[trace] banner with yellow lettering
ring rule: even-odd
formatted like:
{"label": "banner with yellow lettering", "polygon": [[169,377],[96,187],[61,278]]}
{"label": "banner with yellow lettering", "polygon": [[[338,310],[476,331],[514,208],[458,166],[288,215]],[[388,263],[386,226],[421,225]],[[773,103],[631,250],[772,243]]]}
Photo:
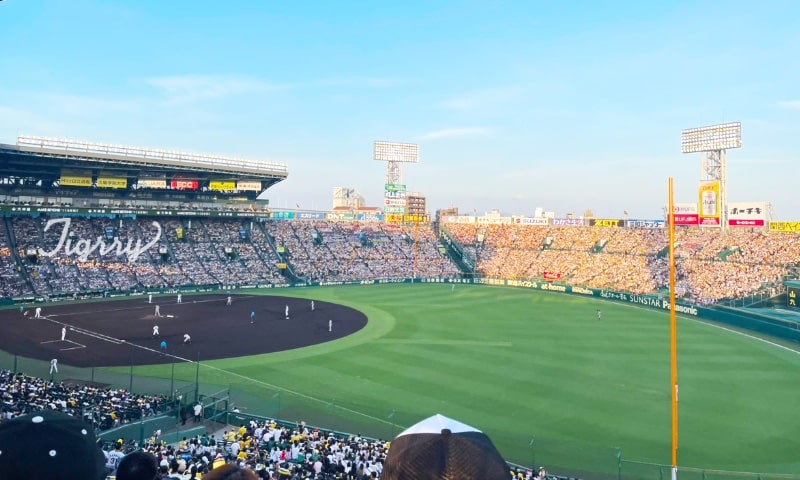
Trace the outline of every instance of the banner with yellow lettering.
{"label": "banner with yellow lettering", "polygon": [[699,225],[704,226],[721,226],[721,213],[720,182],[716,180],[711,181],[701,181],[698,192],[699,216]]}
{"label": "banner with yellow lettering", "polygon": [[589,218],[589,226],[602,227],[608,227],[613,226],[620,227],[624,226],[624,221],[621,219],[605,219]]}
{"label": "banner with yellow lettering", "polygon": [[127,188],[127,177],[122,177],[99,176],[97,180],[97,188],[105,188],[122,189]]}
{"label": "banner with yellow lettering", "polygon": [[236,186],[236,181],[211,180],[209,183],[209,189],[215,191],[231,191],[235,190]]}
{"label": "banner with yellow lettering", "polygon": [[61,169],[60,186],[67,186],[92,187],[92,174],[91,170],[79,170]]}
{"label": "banner with yellow lettering", "polygon": [[800,222],[796,221],[773,221],[769,223],[769,230],[775,232],[796,232],[800,231]]}

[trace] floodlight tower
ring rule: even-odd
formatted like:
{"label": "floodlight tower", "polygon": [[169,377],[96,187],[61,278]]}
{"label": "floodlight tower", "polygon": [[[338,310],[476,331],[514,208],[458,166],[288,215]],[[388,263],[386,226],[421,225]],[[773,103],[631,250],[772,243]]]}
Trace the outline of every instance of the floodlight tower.
{"label": "floodlight tower", "polygon": [[403,176],[402,163],[419,163],[419,148],[417,144],[374,141],[373,160],[387,162],[387,167],[385,185],[385,210],[387,214],[403,216],[406,212],[406,186],[403,182]]}
{"label": "floodlight tower", "polygon": [[698,199],[698,210],[701,225],[719,225],[723,233],[728,231],[727,166],[727,149],[734,148],[741,148],[741,122],[735,122],[683,130],[681,134],[681,153],[702,153],[701,170],[702,179]]}
{"label": "floodlight tower", "polygon": [[375,141],[374,144],[374,160],[387,162],[387,167],[386,184],[402,184],[403,179],[402,172],[402,163],[418,163],[419,159],[419,148],[417,144]]}

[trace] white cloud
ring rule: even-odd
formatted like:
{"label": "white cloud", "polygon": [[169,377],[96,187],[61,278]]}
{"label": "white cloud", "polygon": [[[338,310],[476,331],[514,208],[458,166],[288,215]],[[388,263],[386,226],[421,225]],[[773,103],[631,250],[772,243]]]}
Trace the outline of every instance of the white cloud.
{"label": "white cloud", "polygon": [[255,78],[245,76],[225,75],[180,75],[176,76],[154,77],[143,79],[144,83],[157,89],[167,98],[168,102],[175,104],[183,104],[192,103],[244,94],[265,92],[277,90],[285,87],[267,83]]}
{"label": "white cloud", "polygon": [[459,128],[453,128],[437,130],[421,135],[419,138],[423,140],[432,140],[469,137],[482,136],[489,135],[490,129],[483,127],[463,127]]}
{"label": "white cloud", "polygon": [[470,92],[463,95],[445,100],[439,104],[442,108],[454,110],[468,110],[506,104],[517,101],[522,97],[523,89],[515,86],[503,87],[491,88]]}
{"label": "white cloud", "polygon": [[800,110],[800,100],[789,100],[787,101],[780,101],[776,104],[778,108],[796,110]]}

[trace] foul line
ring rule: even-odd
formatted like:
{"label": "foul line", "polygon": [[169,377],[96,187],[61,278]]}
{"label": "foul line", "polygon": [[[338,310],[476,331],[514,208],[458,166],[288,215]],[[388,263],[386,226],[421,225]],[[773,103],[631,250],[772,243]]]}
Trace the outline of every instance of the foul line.
{"label": "foul line", "polygon": [[67,348],[60,349],[60,351],[64,351],[73,350],[77,349],[86,348],[86,346],[78,343],[76,342],[72,342],[79,346]]}
{"label": "foul line", "polygon": [[58,342],[62,342],[69,343],[77,346],[64,348],[58,349],[61,351],[65,351],[86,348],[86,345],[81,344],[72,340],[64,339],[65,340],[59,339],[55,339],[57,340],[43,341],[39,344],[49,344]]}
{"label": "foul line", "polygon": [[[700,324],[719,329],[728,332],[736,334],[765,343],[772,346],[800,355],[800,351],[755,335],[750,334],[716,324],[711,321],[682,314],[678,314],[677,317],[684,319]],[[653,312],[653,310],[636,305],[628,305],[628,306],[646,311]],[[667,315],[669,315],[668,312],[661,312]]]}
{"label": "foul line", "polygon": [[[334,406],[341,409],[346,412],[389,425],[396,425],[394,423],[381,418],[372,416],[343,406],[335,405],[335,403],[327,401],[305,394],[282,387],[259,380],[211,365],[203,364],[204,367],[249,381],[253,383],[277,390],[279,392],[284,392],[312,401],[330,406]],[[200,363],[195,361],[189,360],[190,363]]]}

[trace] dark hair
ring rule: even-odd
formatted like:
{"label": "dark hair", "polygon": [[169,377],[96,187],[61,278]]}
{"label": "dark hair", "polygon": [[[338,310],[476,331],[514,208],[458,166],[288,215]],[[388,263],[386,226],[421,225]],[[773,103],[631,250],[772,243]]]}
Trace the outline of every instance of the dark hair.
{"label": "dark hair", "polygon": [[209,473],[203,475],[202,480],[258,480],[258,477],[254,471],[242,468],[235,464],[227,464],[211,470]]}
{"label": "dark hair", "polygon": [[116,476],[116,480],[153,480],[157,477],[158,469],[156,459],[152,454],[142,451],[136,451],[126,455],[120,462],[117,469]]}

